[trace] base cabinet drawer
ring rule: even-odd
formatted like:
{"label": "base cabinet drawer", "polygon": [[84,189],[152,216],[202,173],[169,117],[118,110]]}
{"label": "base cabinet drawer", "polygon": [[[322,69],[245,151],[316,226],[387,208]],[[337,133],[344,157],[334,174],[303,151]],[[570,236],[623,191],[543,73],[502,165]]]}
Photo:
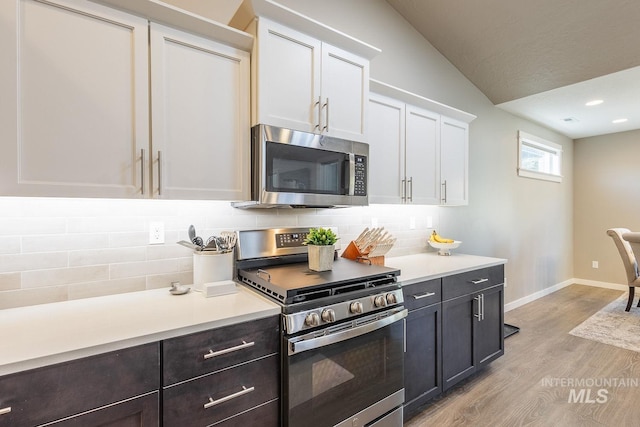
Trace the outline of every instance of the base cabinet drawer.
{"label": "base cabinet drawer", "polygon": [[10,412],[0,415],[0,427],[31,427],[73,416],[158,390],[159,386],[159,343],[153,343],[81,359],[8,375],[0,378],[0,409],[11,408]]}
{"label": "base cabinet drawer", "polygon": [[219,422],[278,398],[280,366],[278,353],[249,363],[242,364],[182,383],[167,387],[163,391],[163,422],[165,427],[173,427],[209,425]]}
{"label": "base cabinet drawer", "polygon": [[279,417],[280,407],[280,399],[275,399],[250,410],[234,416],[215,424],[215,427],[276,427],[280,425]]}
{"label": "base cabinet drawer", "polygon": [[237,364],[278,352],[280,339],[279,322],[279,316],[273,316],[267,318],[231,325],[163,341],[163,385],[169,385],[195,377],[207,374]]}

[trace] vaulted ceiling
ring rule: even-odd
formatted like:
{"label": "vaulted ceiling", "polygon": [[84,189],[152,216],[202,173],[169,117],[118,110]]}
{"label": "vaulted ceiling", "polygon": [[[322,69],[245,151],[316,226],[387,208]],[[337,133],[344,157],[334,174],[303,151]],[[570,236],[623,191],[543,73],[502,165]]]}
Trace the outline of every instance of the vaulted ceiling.
{"label": "vaulted ceiling", "polygon": [[[640,129],[640,0],[386,0],[398,12],[496,105],[512,113],[540,123],[573,138],[577,138],[636,129]],[[600,98],[604,103],[588,108],[585,102]],[[611,123],[620,118],[627,118],[627,122]]]}

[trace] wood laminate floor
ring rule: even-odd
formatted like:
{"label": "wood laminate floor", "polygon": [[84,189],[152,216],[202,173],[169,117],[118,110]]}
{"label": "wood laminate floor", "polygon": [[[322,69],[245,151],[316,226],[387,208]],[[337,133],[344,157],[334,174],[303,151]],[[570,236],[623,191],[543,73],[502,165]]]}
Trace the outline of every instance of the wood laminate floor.
{"label": "wood laminate floor", "polygon": [[[572,285],[506,313],[505,322],[520,327],[520,331],[505,340],[505,355],[495,361],[488,367],[427,405],[421,413],[407,422],[403,427],[449,426],[640,426],[640,353],[569,335],[569,331],[623,293],[619,291],[580,285]],[[589,395],[582,391],[582,403],[576,403],[580,398],[581,389],[590,389]],[[612,386],[614,382],[625,382],[625,386]]]}

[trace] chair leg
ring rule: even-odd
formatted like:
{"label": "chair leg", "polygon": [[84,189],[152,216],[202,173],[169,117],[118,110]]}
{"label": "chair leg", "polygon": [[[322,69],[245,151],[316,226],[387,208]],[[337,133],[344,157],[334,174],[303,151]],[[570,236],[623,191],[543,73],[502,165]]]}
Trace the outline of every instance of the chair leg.
{"label": "chair leg", "polygon": [[632,304],[633,303],[635,287],[629,287],[629,296],[627,305],[625,311],[629,312]]}

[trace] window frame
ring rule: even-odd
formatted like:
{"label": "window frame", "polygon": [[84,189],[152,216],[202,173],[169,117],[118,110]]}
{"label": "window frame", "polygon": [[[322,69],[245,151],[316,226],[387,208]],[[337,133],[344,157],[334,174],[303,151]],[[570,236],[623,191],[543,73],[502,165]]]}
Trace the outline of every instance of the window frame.
{"label": "window frame", "polygon": [[[522,177],[530,178],[549,181],[561,183],[563,178],[562,171],[562,154],[563,150],[561,145],[522,131],[518,131],[518,163],[517,167],[518,175]],[[558,165],[558,173],[552,173],[526,168],[523,164],[523,147],[530,147],[548,152],[557,159]]]}

